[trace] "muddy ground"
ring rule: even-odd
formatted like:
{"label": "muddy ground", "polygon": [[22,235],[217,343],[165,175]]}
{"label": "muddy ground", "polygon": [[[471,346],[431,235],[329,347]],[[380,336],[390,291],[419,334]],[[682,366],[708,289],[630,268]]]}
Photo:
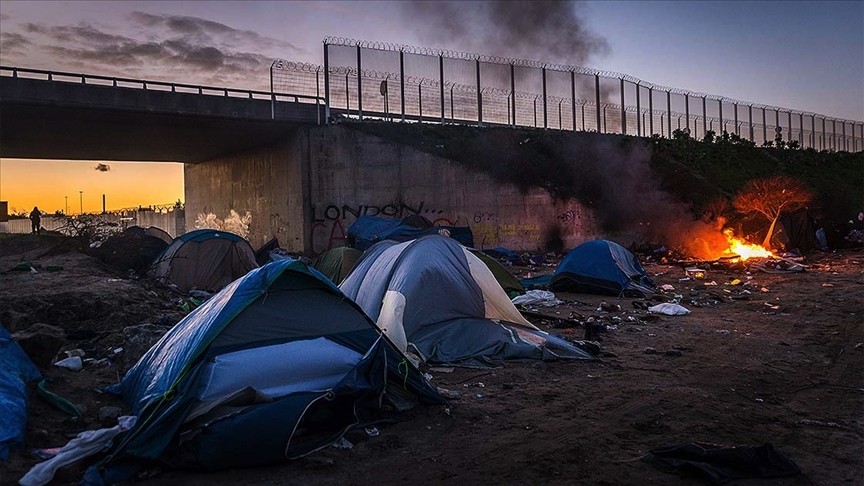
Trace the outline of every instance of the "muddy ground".
{"label": "muddy ground", "polygon": [[[711,270],[705,280],[678,281],[685,276],[681,266],[651,263],[645,266],[658,284],[670,284],[692,314],[651,320],[629,300],[578,294],[558,294],[567,304],[536,311],[553,317],[540,326],[568,338],[580,338],[583,332],[553,318],[590,317],[611,326],[601,337],[602,355],[593,362],[506,363],[495,369],[456,369],[451,372],[429,371],[436,385],[461,393],[448,407],[422,406],[402,415],[398,423],[380,426],[380,435],[370,438],[361,429],[345,436],[355,445],[350,451],[331,448],[283,466],[205,473],[158,471],[138,484],[336,484],[455,483],[500,484],[698,484],[702,481],[665,474],[638,460],[647,450],[675,443],[696,441],[730,445],[758,445],[769,442],[800,465],[803,477],[757,481],[761,484],[864,484],[864,251],[815,254],[806,260],[807,273],[775,274]],[[79,348],[101,358],[123,343],[122,328],[146,323],[175,322],[182,316],[182,297],[146,280],[130,278],[81,253],[63,250],[52,237],[25,236],[0,239],[0,271],[25,260],[33,263],[38,273],[13,271],[0,276],[0,321],[14,332],[39,322],[63,327],[68,335],[64,349]],[[97,414],[103,405],[123,406],[120,401],[93,390],[119,380],[127,365],[122,357],[113,356],[110,364],[93,364],[78,373],[55,368],[43,369],[51,389],[84,408],[84,419],[75,422],[34,395],[31,399],[26,448],[13,452],[9,463],[0,466],[0,485],[14,482],[38,461],[31,449],[60,446],[81,431],[102,426]],[[551,267],[515,268],[520,275],[552,272]],[[621,305],[621,311],[598,310],[601,302]],[[60,479],[77,481],[74,470]],[[737,278],[747,285],[724,285]],[[62,265],[63,270],[48,272],[51,265]]]}

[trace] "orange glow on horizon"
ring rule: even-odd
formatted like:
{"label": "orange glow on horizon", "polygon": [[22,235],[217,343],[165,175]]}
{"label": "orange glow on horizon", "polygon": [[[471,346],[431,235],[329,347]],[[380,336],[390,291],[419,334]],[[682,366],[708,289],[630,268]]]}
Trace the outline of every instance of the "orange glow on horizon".
{"label": "orange glow on horizon", "polygon": [[94,169],[100,162],[94,161],[0,159],[0,200],[8,201],[9,212],[31,211],[34,206],[47,213],[64,212],[67,201],[64,196],[68,196],[68,214],[79,214],[83,199],[83,212],[102,212],[102,195],[106,194],[106,207],[109,211],[123,208],[172,203],[184,199],[184,186],[183,163],[129,162],[101,162],[110,166],[110,170],[103,172]]}

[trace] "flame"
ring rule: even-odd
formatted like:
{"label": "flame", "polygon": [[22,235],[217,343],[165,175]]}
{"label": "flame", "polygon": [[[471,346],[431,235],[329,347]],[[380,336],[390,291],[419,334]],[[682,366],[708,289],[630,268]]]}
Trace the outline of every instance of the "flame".
{"label": "flame", "polygon": [[732,228],[726,228],[723,232],[728,242],[729,246],[724,252],[725,255],[730,256],[735,255],[739,256],[740,260],[747,260],[756,257],[765,257],[769,258],[777,256],[773,253],[760,245],[751,244],[744,240],[735,236]]}

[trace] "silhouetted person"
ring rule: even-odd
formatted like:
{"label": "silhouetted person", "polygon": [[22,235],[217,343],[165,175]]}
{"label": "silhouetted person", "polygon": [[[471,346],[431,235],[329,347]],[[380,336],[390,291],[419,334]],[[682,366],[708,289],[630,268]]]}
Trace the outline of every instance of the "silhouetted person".
{"label": "silhouetted person", "polygon": [[33,234],[39,234],[41,226],[41,213],[38,207],[34,206],[33,210],[30,214],[29,217],[31,221],[32,231]]}

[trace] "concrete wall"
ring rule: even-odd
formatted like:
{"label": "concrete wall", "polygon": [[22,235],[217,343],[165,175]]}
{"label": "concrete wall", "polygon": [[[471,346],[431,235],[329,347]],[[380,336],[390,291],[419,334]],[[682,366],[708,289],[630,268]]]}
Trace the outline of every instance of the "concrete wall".
{"label": "concrete wall", "polygon": [[345,244],[348,229],[359,215],[407,216],[411,214],[423,215],[438,225],[471,226],[477,247],[488,248],[503,246],[514,250],[547,251],[549,242],[558,239],[566,249],[597,236],[590,211],[575,202],[554,201],[545,190],[537,188],[521,193],[514,185],[498,183],[484,173],[469,170],[455,162],[343,126],[297,128],[283,143],[218,158],[199,164],[185,166],[186,203],[186,229],[192,231],[198,213],[210,212],[223,219],[232,208],[241,214],[252,212],[249,240],[256,248],[275,235],[283,248],[314,255]]}
{"label": "concrete wall", "polygon": [[574,202],[553,201],[546,191],[536,187],[523,195],[514,185],[497,183],[484,173],[468,170],[458,163],[339,125],[309,129],[310,162],[309,169],[311,211],[308,238],[311,253],[316,254],[344,244],[348,229],[358,215],[372,215],[405,216],[417,213],[440,225],[471,226],[476,246],[486,248],[502,246],[516,250],[546,250],[548,241],[558,236],[566,248],[595,237],[590,211]]}
{"label": "concrete wall", "polygon": [[195,222],[199,214],[212,213],[223,220],[232,209],[242,215],[249,211],[252,215],[248,239],[255,249],[275,236],[283,248],[299,251],[304,250],[303,173],[302,169],[306,154],[306,133],[298,130],[288,135],[284,143],[249,150],[239,153],[228,155],[202,163],[185,165],[186,230],[195,230]]}

